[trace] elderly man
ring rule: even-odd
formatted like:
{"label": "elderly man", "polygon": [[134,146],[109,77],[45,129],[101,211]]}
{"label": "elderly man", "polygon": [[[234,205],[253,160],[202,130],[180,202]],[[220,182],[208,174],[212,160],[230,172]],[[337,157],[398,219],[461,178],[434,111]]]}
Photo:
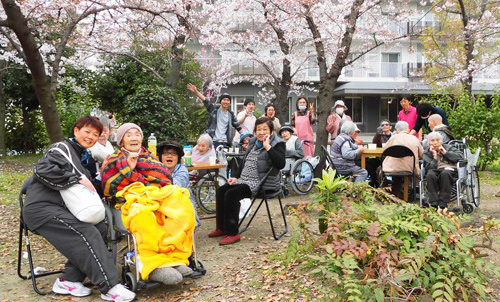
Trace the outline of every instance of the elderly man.
{"label": "elderly man", "polygon": [[[415,164],[417,176],[419,173],[419,164],[418,160],[423,154],[423,149],[417,137],[409,134],[409,124],[405,121],[399,121],[395,126],[396,130],[396,134],[391,137],[387,142],[384,149],[397,145],[401,145],[409,148],[413,153],[416,159]],[[383,163],[382,171],[387,172],[413,172],[413,159],[409,157],[403,158],[399,158],[387,157]],[[393,177],[392,188],[392,192],[395,196],[399,196],[401,192],[403,177]]]}
{"label": "elderly man", "polygon": [[359,160],[365,147],[356,145],[355,141],[358,129],[356,125],[351,121],[345,121],[342,126],[339,134],[335,139],[332,145],[330,154],[335,168],[338,173],[348,175],[356,175],[355,181],[356,183],[365,181],[368,175],[367,170],[356,165],[355,160]]}
{"label": "elderly man", "polygon": [[456,165],[463,157],[462,152],[451,146],[442,143],[442,137],[440,133],[436,132],[431,132],[427,138],[429,142],[429,148],[424,152],[423,156],[424,166],[427,172],[427,188],[429,199],[429,203],[436,208],[446,208],[448,203],[450,202],[451,192],[454,182],[453,177],[456,176]]}

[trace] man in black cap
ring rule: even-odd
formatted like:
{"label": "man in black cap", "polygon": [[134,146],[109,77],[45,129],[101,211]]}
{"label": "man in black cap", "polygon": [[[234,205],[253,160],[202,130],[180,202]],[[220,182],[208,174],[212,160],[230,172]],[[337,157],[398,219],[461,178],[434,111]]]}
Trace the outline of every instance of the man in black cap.
{"label": "man in black cap", "polygon": [[232,128],[234,127],[238,132],[241,131],[241,127],[233,112],[230,110],[231,100],[231,96],[226,93],[221,94],[219,97],[220,104],[212,104],[202,93],[197,90],[196,86],[190,83],[186,87],[201,100],[209,113],[209,118],[205,132],[213,138],[215,148],[220,145],[231,146],[231,142],[233,137]]}

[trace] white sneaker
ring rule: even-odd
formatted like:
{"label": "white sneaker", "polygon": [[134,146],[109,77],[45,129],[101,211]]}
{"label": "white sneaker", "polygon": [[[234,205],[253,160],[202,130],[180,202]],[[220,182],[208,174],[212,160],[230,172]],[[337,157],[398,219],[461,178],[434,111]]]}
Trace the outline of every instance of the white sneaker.
{"label": "white sneaker", "polygon": [[55,293],[65,295],[70,295],[78,297],[83,297],[88,296],[92,294],[92,289],[86,287],[80,282],[72,282],[64,280],[59,280],[61,279],[57,278],[53,286],[52,291]]}
{"label": "white sneaker", "polygon": [[103,300],[121,302],[126,302],[134,300],[135,296],[136,296],[134,292],[131,291],[126,288],[121,284],[117,284],[112,288],[105,294],[101,294],[101,297]]}

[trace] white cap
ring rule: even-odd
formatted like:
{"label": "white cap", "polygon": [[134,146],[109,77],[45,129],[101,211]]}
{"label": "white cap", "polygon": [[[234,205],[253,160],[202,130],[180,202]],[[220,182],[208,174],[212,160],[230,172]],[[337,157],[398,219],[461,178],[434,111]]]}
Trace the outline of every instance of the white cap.
{"label": "white cap", "polygon": [[355,132],[361,132],[361,131],[356,124],[354,124],[355,126]]}
{"label": "white cap", "polygon": [[340,106],[344,107],[345,111],[346,110],[348,109],[345,104],[342,100],[337,100],[334,105],[334,108],[338,107],[336,106]]}

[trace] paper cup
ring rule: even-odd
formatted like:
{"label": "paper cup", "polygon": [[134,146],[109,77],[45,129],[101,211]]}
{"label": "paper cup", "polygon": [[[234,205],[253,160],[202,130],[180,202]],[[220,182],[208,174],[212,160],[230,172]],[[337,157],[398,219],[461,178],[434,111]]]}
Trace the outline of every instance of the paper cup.
{"label": "paper cup", "polygon": [[377,148],[377,145],[375,144],[368,144],[368,149],[371,149],[372,150]]}
{"label": "paper cup", "polygon": [[209,156],[209,165],[215,165],[216,163],[216,158],[215,156],[211,156],[210,158]]}
{"label": "paper cup", "polygon": [[235,154],[239,153],[239,148],[237,147],[234,148],[234,153],[237,153]]}

